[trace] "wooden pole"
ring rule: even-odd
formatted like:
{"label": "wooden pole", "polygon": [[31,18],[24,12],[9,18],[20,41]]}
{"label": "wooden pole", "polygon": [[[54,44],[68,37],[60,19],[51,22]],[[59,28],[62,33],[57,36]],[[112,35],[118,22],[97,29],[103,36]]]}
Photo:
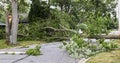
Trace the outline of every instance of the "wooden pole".
{"label": "wooden pole", "polygon": [[118,10],[117,8],[118,12],[118,17],[119,25],[118,30],[120,33],[120,0],[118,0]]}

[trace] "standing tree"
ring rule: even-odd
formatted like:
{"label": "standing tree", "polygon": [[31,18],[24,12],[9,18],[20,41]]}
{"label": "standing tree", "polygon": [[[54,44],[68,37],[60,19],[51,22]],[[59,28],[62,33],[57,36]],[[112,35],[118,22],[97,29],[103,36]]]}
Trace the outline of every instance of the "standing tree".
{"label": "standing tree", "polygon": [[117,24],[116,17],[115,9],[116,5],[116,0],[105,0],[107,1],[103,0],[79,0],[75,2],[74,2],[72,9],[72,13],[74,16],[74,18],[78,18],[81,19],[76,21],[80,24],[83,23],[87,25],[88,29],[89,30],[85,31],[91,35],[95,35],[103,33],[108,33],[106,32],[110,29],[115,29],[117,27],[116,22]]}
{"label": "standing tree", "polygon": [[[31,8],[28,16],[29,21],[31,22],[35,21],[34,22],[41,19],[45,19],[49,17],[50,13],[50,9],[49,4],[48,4],[44,1],[36,0],[32,0]],[[37,10],[36,11],[36,9],[37,9]]]}
{"label": "standing tree", "polygon": [[[7,44],[17,44],[17,30],[18,30],[18,23],[19,23],[19,18],[18,18],[18,10],[20,10],[21,11],[21,8],[25,8],[24,6],[23,7],[21,7],[21,5],[25,5],[25,6],[28,6],[25,4],[26,0],[1,0],[0,2],[3,3],[4,5],[2,5],[0,6],[1,10],[5,11],[5,14],[6,14],[6,42]],[[12,20],[10,15],[12,13]],[[18,4],[22,4],[18,6]],[[18,9],[19,6],[19,9]],[[22,2],[22,3],[21,2]],[[24,9],[25,10],[25,9]],[[22,11],[23,11],[23,10]],[[9,19],[10,18],[10,19]]]}
{"label": "standing tree", "polygon": [[17,36],[18,24],[19,20],[18,19],[18,4],[17,0],[12,0],[11,4],[12,2],[12,18],[13,16],[12,20],[12,24],[11,33],[10,40],[10,44],[17,44]]}

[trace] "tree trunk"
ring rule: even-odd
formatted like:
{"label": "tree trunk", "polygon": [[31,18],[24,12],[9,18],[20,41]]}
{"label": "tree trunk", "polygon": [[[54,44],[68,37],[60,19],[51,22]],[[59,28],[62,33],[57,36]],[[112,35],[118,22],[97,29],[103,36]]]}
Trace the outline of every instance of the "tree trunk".
{"label": "tree trunk", "polygon": [[51,3],[51,1],[49,0],[48,1],[49,6]]}
{"label": "tree trunk", "polygon": [[63,4],[60,5],[61,11],[61,12],[64,11]]}
{"label": "tree trunk", "polygon": [[103,38],[108,39],[120,39],[120,35],[102,35],[100,36],[88,36],[87,38],[95,39],[99,39]]}
{"label": "tree trunk", "polygon": [[[50,30],[52,31],[50,32],[61,32],[65,31],[72,32],[76,34],[79,34],[81,37],[94,39],[99,39],[103,38],[108,39],[120,39],[120,35],[103,35],[91,36],[84,35],[80,34],[76,31],[71,29],[65,28],[64,26],[60,25],[63,29],[56,29],[52,27],[44,27],[43,30],[49,29]],[[53,37],[56,38],[63,38],[61,39],[65,38],[63,39],[69,39],[69,37],[64,38],[66,37]]]}
{"label": "tree trunk", "polygon": [[12,25],[11,31],[10,42],[12,44],[17,44],[17,36],[18,24],[19,20],[18,19],[18,11],[17,13],[18,7],[17,0],[12,0],[12,18],[13,16]]}
{"label": "tree trunk", "polygon": [[10,26],[8,18],[9,13],[10,12],[6,11],[6,44],[9,45],[10,41]]}

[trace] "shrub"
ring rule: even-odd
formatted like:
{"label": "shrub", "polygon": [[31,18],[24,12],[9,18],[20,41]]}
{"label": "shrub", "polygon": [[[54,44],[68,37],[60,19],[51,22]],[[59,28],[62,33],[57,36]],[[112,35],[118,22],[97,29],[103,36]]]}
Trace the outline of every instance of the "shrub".
{"label": "shrub", "polygon": [[4,27],[0,27],[0,39],[4,39],[5,37],[5,28]]}

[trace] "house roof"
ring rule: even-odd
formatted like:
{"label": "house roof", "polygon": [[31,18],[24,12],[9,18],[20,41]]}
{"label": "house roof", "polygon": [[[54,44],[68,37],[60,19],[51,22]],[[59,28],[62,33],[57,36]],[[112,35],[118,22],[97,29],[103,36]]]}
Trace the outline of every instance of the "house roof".
{"label": "house roof", "polygon": [[5,26],[5,23],[0,22],[0,26]]}

